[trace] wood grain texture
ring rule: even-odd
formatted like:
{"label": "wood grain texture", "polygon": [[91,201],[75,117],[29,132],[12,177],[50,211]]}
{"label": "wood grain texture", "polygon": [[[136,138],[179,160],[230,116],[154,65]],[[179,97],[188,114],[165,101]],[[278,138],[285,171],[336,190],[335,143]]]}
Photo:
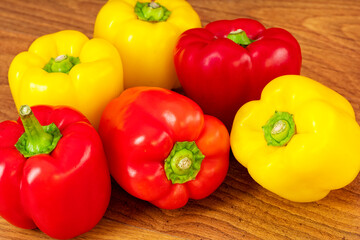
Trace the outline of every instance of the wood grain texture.
{"label": "wood grain texture", "polygon": [[[264,189],[251,179],[246,169],[231,158],[229,173],[219,189],[206,199],[195,201],[191,200],[185,207],[177,210],[161,210],[146,202],[130,196],[114,182],[111,201],[105,216],[93,230],[75,239],[344,239],[348,240],[360,239],[360,176],[344,188],[332,191],[325,199],[312,203],[294,203],[281,198]],[[312,78],[337,91],[349,100],[355,110],[357,121],[360,121],[360,0],[309,0],[291,1],[259,0],[249,1],[227,0],[222,1],[210,0],[189,0],[202,19],[203,25],[215,20],[248,17],[261,21],[266,27],[279,27],[287,29],[295,36],[301,45],[303,57],[302,75]],[[81,31],[91,38],[97,12],[105,2],[104,0],[55,1],[35,0],[22,1],[0,0],[0,121],[17,118],[17,113],[11,95],[7,79],[8,68],[15,55],[27,49],[33,40],[42,35],[66,29],[73,29]],[[9,224],[0,217],[0,239],[49,239],[46,235],[37,230],[23,230]]]}

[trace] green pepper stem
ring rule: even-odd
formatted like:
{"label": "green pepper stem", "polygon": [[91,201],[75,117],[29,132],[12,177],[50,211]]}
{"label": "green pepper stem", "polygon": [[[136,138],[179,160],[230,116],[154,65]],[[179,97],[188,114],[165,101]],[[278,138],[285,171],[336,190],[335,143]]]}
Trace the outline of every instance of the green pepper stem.
{"label": "green pepper stem", "polygon": [[47,126],[42,126],[34,115],[31,109],[28,105],[21,105],[19,112],[20,118],[23,124],[25,132],[19,139],[15,146],[25,157],[28,157],[43,153],[47,154],[51,152],[56,146],[61,136],[60,130],[58,129],[54,123]]}
{"label": "green pepper stem", "polygon": [[201,152],[197,146],[195,142],[189,142],[185,141],[183,142],[176,142],[172,150],[169,155],[165,161],[164,168],[167,178],[172,181],[173,184],[178,183],[184,183],[191,180],[195,179],[199,171],[200,171],[201,163],[205,156]]}
{"label": "green pepper stem", "polygon": [[151,22],[155,22],[166,21],[170,16],[171,12],[166,8],[158,3],[154,2],[156,1],[152,1],[149,3],[145,3],[137,2],[134,8],[134,11],[140,20]]}
{"label": "green pepper stem", "polygon": [[269,146],[283,146],[287,144],[295,133],[295,122],[294,122],[292,114],[285,112],[280,112],[276,111],[275,113],[262,128],[263,128],[264,136],[266,141]]}
{"label": "green pepper stem", "polygon": [[246,33],[242,29],[238,29],[238,30],[233,31],[228,34],[227,37],[227,38],[231,40],[237,44],[242,45],[240,46],[246,47],[256,40],[249,39]]}
{"label": "green pepper stem", "polygon": [[43,69],[48,72],[50,73],[55,72],[69,73],[70,71],[75,65],[80,63],[80,61],[79,57],[74,57],[66,55],[59,55],[59,56],[55,58],[51,58],[49,62],[45,65]]}

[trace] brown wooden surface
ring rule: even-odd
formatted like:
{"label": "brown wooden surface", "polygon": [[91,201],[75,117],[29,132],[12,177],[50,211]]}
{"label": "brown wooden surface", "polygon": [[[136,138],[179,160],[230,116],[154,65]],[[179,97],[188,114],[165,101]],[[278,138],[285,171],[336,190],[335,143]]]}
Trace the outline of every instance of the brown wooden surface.
{"label": "brown wooden surface", "polygon": [[[110,205],[104,217],[95,228],[76,239],[300,239],[360,239],[360,180],[359,176],[349,185],[342,189],[332,191],[325,199],[312,203],[296,203],[285,200],[264,189],[251,179],[245,168],[232,159],[228,175],[220,188],[209,197],[198,201],[191,201],[183,208],[176,210],[161,210],[146,202],[136,199],[128,194],[114,182]],[[203,26],[213,20],[247,17],[259,20],[267,27],[279,27],[287,29],[295,36],[301,45],[303,57],[302,75],[312,78],[332,88],[344,96],[350,101],[356,112],[357,121],[360,121],[360,1],[316,0],[285,1],[265,0],[248,1],[232,0],[189,0],[202,19]],[[73,29],[81,31],[91,38],[97,12],[106,1],[102,0],[75,1],[71,0],[51,1],[39,0],[0,0],[0,121],[17,118],[17,113],[10,92],[7,79],[8,68],[14,56],[20,52],[27,50],[32,41],[42,35],[65,29]],[[38,230],[25,230],[12,226],[0,217],[0,239],[49,239],[46,235]]]}

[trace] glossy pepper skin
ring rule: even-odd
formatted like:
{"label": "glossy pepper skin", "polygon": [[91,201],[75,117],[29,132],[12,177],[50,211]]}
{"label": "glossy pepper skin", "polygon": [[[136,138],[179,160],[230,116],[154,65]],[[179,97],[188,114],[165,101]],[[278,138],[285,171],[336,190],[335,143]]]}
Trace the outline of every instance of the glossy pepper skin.
{"label": "glossy pepper skin", "polygon": [[36,39],[31,45],[28,50],[17,55],[13,60],[9,69],[8,76],[11,92],[17,108],[24,104],[32,106],[41,104],[57,106],[58,105],[64,105],[72,107],[80,111],[88,118],[95,128],[97,128],[102,112],[107,103],[113,98],[119,95],[123,89],[123,75],[121,59],[116,49],[112,44],[105,40],[95,38],[90,40],[81,32],[70,30],[66,30],[42,36]]}
{"label": "glossy pepper skin", "polygon": [[151,1],[121,0],[109,0],[102,8],[99,12],[96,19],[94,31],[94,36],[105,39],[113,43],[117,48],[121,56],[124,60],[123,64],[124,68],[124,83],[125,88],[137,86],[155,86],[170,89],[179,87],[179,82],[175,70],[173,60],[173,49],[177,40],[181,33],[190,28],[201,27],[200,18],[187,1],[183,0],[163,0]]}
{"label": "glossy pepper skin", "polygon": [[[236,159],[247,168],[252,178],[265,188],[291,201],[302,202],[316,201],[323,198],[333,189],[339,189],[350,183],[358,175],[360,168],[360,128],[355,119],[354,111],[350,103],[341,95],[329,88],[311,79],[301,76],[290,75],[280,77],[273,80],[264,88],[260,100],[248,102],[240,108],[236,115],[231,133],[231,148]],[[291,129],[295,130],[292,134]]]}
{"label": "glossy pepper skin", "polygon": [[[15,145],[24,133],[24,128],[21,120],[15,121],[4,121],[0,123],[0,216],[17,227],[28,229],[38,228],[49,236],[59,239],[68,239],[89,231],[97,224],[104,214],[109,203],[111,188],[110,176],[101,140],[95,129],[90,124],[88,120],[79,112],[67,107],[33,106],[31,110],[42,126],[53,123],[58,127],[61,137],[50,153],[42,153],[26,158]],[[34,134],[34,128],[30,128],[30,132]]]}
{"label": "glossy pepper skin", "polygon": [[287,74],[299,74],[302,60],[300,46],[294,37],[284,29],[272,28],[267,29],[259,22],[251,19],[241,18],[233,20],[221,20],[210,23],[203,28],[190,29],[182,34],[176,45],[174,52],[174,58],[177,75],[186,95],[198,103],[205,113],[215,116],[222,120],[229,130],[235,115],[240,106],[248,101],[258,99],[263,88],[267,83],[276,77]]}
{"label": "glossy pepper skin", "polygon": [[204,115],[199,106],[191,100],[184,96],[168,90],[152,87],[135,87],[126,90],[117,98],[111,101],[104,111],[99,128],[99,133],[102,139],[112,175],[122,188],[135,197],[148,201],[161,208],[168,209],[180,208],[186,204],[189,198],[196,199],[201,199],[206,197],[216,190],[223,181],[227,173],[229,162],[229,152],[230,146],[228,133],[224,125],[216,118],[208,115]]}

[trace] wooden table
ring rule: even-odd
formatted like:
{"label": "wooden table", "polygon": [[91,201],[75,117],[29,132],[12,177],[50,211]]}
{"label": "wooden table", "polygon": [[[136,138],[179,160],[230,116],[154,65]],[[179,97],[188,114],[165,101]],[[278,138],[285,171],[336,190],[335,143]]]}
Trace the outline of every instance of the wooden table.
{"label": "wooden table", "polygon": [[[311,203],[296,203],[285,200],[264,189],[251,179],[246,169],[232,158],[230,168],[224,183],[208,198],[197,201],[191,201],[183,208],[176,210],[162,210],[146,202],[130,196],[114,182],[111,201],[106,214],[96,227],[89,232],[76,239],[297,239],[360,239],[360,180],[359,176],[349,185],[342,189],[332,191],[325,199]],[[356,112],[357,121],[360,121],[360,0],[316,0],[284,1],[266,0],[249,1],[227,0],[222,1],[210,0],[189,0],[202,19],[203,25],[215,20],[247,17],[259,20],[267,27],[279,27],[287,29],[295,36],[301,45],[303,57],[302,75],[312,78],[339,92],[350,101]],[[66,29],[73,29],[81,31],[91,38],[97,12],[106,1],[102,0],[73,1],[69,0],[56,1],[36,0],[0,0],[0,121],[18,118],[8,84],[7,77],[8,68],[14,56],[20,52],[27,50],[32,41],[42,35]],[[40,230],[25,230],[12,226],[0,217],[0,239],[48,239]]]}

